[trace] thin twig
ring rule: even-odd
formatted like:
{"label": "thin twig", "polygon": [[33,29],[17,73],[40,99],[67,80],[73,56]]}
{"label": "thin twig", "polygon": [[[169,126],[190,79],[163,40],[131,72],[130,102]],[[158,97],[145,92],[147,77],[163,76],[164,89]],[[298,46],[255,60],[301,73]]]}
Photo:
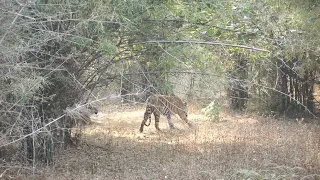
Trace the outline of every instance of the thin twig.
{"label": "thin twig", "polygon": [[179,43],[196,44],[214,45],[224,46],[235,47],[236,47],[258,51],[266,52],[270,53],[270,51],[268,50],[263,49],[259,48],[252,47],[243,45],[232,44],[217,42],[209,42],[195,41],[189,40],[191,41],[180,40],[176,41],[160,40],[154,40],[152,41],[148,41],[133,43],[133,45],[140,44],[152,44],[157,43],[155,44],[164,43]]}
{"label": "thin twig", "polygon": [[[58,117],[59,118],[54,119],[50,122],[39,128],[30,133],[23,136],[17,139],[2,145],[0,145],[0,148],[7,146],[11,144],[13,144],[22,140],[30,136],[39,132],[43,129],[44,129],[50,125],[54,123],[62,118],[66,116],[66,114],[64,114]],[[121,97],[121,96],[117,95],[119,96],[111,96],[102,98],[92,101],[89,103],[84,104],[74,108],[74,109],[70,110],[72,111],[76,110],[80,108],[88,105],[89,104],[93,104],[93,103],[108,99],[113,99]]]}
{"label": "thin twig", "polygon": [[36,19],[29,16],[28,16],[21,14],[21,11],[23,8],[19,11],[19,13],[14,12],[6,10],[2,8],[0,8],[1,11],[2,9],[2,11],[16,15],[18,15],[15,17],[21,16],[19,17],[24,17],[32,20],[35,21]]}
{"label": "thin twig", "polygon": [[[20,15],[16,15],[14,19],[7,30],[6,31],[2,37],[0,41],[0,45],[1,45],[4,39],[7,35],[9,31],[12,27],[16,21],[19,16]],[[24,6],[20,9],[19,14],[23,11],[24,7]]]}
{"label": "thin twig", "polygon": [[54,69],[55,68],[45,68],[44,66],[44,68],[32,66],[22,66],[18,65],[6,64],[0,64],[1,67],[7,67],[22,68],[36,69],[43,70],[58,71],[66,71],[66,69],[62,69],[58,68]]}

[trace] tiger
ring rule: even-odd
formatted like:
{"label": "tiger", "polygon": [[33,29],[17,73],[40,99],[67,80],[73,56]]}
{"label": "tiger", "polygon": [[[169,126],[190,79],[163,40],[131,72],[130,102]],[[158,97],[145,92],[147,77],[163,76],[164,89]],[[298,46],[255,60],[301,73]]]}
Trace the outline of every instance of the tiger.
{"label": "tiger", "polygon": [[[151,116],[153,112],[155,119],[155,128],[160,131],[159,125],[159,121],[160,117],[161,114],[166,117],[170,128],[174,129],[175,128],[173,123],[171,119],[171,115],[176,114],[190,126],[188,127],[192,127],[191,123],[187,120],[188,115],[187,108],[187,103],[182,101],[180,98],[174,95],[152,95],[147,98],[146,103],[146,108],[143,121],[141,122],[140,131],[140,132],[144,132],[143,131],[144,126],[149,126],[151,123]],[[147,120],[149,120],[149,122],[147,125]]]}

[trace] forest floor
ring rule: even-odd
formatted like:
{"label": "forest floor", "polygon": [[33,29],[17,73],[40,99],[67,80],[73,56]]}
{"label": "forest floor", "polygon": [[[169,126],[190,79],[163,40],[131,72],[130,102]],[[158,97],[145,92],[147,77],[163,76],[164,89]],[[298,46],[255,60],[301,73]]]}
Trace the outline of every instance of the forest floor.
{"label": "forest floor", "polygon": [[221,122],[212,122],[207,120],[199,113],[193,112],[188,116],[194,126],[191,130],[183,121],[174,116],[173,120],[177,129],[169,129],[166,119],[161,116],[160,123],[161,133],[154,128],[154,118],[150,127],[145,127],[144,133],[140,133],[139,128],[143,117],[144,107],[131,108],[127,107],[106,107],[104,113],[100,113],[93,118],[94,124],[86,128],[82,137],[82,143],[76,148],[68,148],[55,158],[54,166],[41,168],[41,174],[33,175],[33,179],[64,180],[97,179],[101,180],[108,179],[144,179],[148,180],[155,179],[287,179],[320,179],[320,126],[313,124],[302,124],[291,121],[278,120],[256,116],[233,114],[223,114]]}

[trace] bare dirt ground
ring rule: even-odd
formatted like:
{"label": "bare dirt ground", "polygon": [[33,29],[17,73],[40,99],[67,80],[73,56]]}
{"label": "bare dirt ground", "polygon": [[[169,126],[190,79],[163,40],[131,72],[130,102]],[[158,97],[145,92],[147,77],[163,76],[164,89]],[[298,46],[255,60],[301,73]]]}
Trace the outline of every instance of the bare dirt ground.
{"label": "bare dirt ground", "polygon": [[197,113],[190,113],[189,118],[195,127],[191,129],[181,120],[176,117],[173,120],[178,129],[170,130],[164,117],[160,118],[160,127],[163,131],[159,132],[154,128],[154,118],[152,124],[142,133],[138,132],[145,108],[107,107],[104,113],[100,113],[97,117],[93,117],[95,123],[86,129],[83,136],[81,145],[77,148],[66,149],[55,160],[54,166],[42,169],[40,174],[31,178],[54,180],[106,179],[144,179],[148,180],[155,179],[276,179],[320,179],[320,126],[312,124],[305,124],[244,115],[223,115],[222,122],[210,122]]}

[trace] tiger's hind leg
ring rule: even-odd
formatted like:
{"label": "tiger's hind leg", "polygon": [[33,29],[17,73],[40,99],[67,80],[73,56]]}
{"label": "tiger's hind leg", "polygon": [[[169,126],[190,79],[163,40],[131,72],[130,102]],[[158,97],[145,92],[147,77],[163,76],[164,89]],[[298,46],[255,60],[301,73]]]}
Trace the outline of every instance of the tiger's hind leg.
{"label": "tiger's hind leg", "polygon": [[171,113],[169,113],[166,115],[168,123],[171,129],[175,129],[173,122],[171,118]]}

